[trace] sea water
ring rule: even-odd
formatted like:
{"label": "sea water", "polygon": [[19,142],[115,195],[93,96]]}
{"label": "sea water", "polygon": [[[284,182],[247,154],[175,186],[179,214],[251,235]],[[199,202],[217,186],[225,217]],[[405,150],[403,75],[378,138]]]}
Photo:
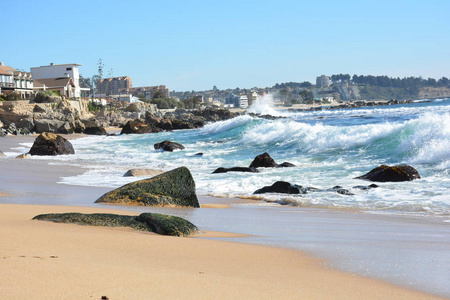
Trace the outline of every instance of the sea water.
{"label": "sea water", "polygon": [[[196,182],[197,194],[221,197],[238,197],[259,199],[262,203],[274,203],[317,208],[348,208],[377,213],[412,214],[429,214],[447,217],[450,213],[450,99],[400,105],[369,107],[349,109],[300,112],[276,111],[265,99],[261,99],[249,110],[258,113],[275,115],[281,118],[272,120],[244,115],[228,120],[209,124],[199,129],[136,135],[122,135],[115,137],[93,136],[72,140],[76,154],[69,156],[58,156],[57,160],[86,168],[86,172],[80,176],[64,178],[63,182],[67,184],[109,187],[114,188],[139,178],[122,177],[128,169],[137,168],[157,169],[167,171],[182,166],[189,167]],[[417,169],[422,179],[406,182],[377,183],[378,188],[363,190],[355,187],[366,186],[371,183],[356,178],[383,164],[390,165],[408,164]],[[255,197],[254,192],[258,189],[280,180],[303,186],[326,190],[338,185],[355,195],[344,195],[333,192],[312,192],[300,195],[266,194]],[[265,151],[279,164],[286,161],[297,165],[291,168],[262,168],[260,173],[231,173],[212,174],[218,167],[248,167],[255,157]],[[153,144],[167,140],[183,144],[187,148],[181,151],[167,152],[155,151]],[[203,157],[194,155],[203,152]]]}

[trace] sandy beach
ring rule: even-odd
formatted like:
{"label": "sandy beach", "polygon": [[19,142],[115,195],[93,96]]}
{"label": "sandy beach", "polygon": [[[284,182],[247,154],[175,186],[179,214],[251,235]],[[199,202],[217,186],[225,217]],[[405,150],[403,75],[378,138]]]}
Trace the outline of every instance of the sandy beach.
{"label": "sandy beach", "polygon": [[[400,287],[381,281],[327,268],[323,261],[298,251],[279,248],[205,239],[201,237],[233,237],[228,233],[202,233],[195,237],[183,238],[168,237],[119,228],[90,227],[30,220],[37,214],[59,212],[79,212],[92,213],[105,212],[127,214],[136,214],[120,209],[112,210],[93,204],[96,198],[109,189],[103,188],[61,185],[60,178],[84,172],[80,169],[48,164],[44,161],[15,159],[9,156],[0,158],[2,169],[0,176],[0,233],[1,240],[0,253],[1,268],[0,299],[99,299],[103,296],[113,299],[323,299],[439,299],[434,296]],[[20,143],[33,141],[33,137],[0,137],[0,150],[8,154]],[[227,210],[234,200],[217,200],[213,203],[203,199],[203,210]],[[56,202],[62,204],[57,206],[45,205]]]}

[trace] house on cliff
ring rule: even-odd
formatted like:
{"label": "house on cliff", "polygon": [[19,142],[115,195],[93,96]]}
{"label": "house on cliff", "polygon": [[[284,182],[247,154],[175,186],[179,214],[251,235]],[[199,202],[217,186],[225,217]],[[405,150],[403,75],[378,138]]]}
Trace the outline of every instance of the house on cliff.
{"label": "house on cliff", "polygon": [[36,94],[33,90],[33,85],[32,74],[28,72],[19,71],[11,67],[6,65],[2,62],[0,62],[0,94],[6,95],[13,92],[18,94],[21,99],[31,99]]}

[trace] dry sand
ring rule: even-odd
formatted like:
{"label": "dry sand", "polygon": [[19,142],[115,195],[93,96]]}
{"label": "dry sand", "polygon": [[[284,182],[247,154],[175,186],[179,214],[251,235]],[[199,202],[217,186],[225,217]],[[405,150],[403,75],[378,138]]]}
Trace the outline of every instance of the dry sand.
{"label": "dry sand", "polygon": [[191,238],[182,238],[162,236],[125,229],[82,226],[30,220],[37,214],[55,212],[120,212],[103,209],[54,206],[1,204],[0,209],[0,238],[2,242],[0,248],[0,299],[100,299],[103,295],[113,299],[433,299],[432,296],[408,290],[375,280],[324,268],[317,259],[310,258],[296,251],[268,247]]}

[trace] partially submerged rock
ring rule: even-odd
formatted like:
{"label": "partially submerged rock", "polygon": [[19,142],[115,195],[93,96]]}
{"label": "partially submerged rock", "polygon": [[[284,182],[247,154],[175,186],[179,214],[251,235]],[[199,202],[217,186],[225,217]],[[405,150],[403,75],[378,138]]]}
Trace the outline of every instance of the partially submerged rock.
{"label": "partially submerged rock", "polygon": [[421,178],[417,170],[410,166],[404,165],[390,166],[382,165],[378,167],[373,169],[366,174],[355,178],[358,179],[362,179],[379,182],[393,182],[410,181],[415,179],[419,179]]}
{"label": "partially submerged rock", "polygon": [[33,217],[33,220],[41,220],[50,221],[58,223],[69,223],[81,225],[101,226],[112,227],[130,227],[137,230],[154,232],[162,235],[181,236],[187,236],[197,232],[198,228],[188,221],[180,217],[151,213],[144,213],[138,216],[131,216],[111,214],[92,214],[70,213],[63,213],[59,214],[44,214]]}
{"label": "partially submerged rock", "polygon": [[140,176],[150,176],[152,177],[163,173],[163,172],[159,170],[149,169],[129,169],[123,176],[123,177]]}
{"label": "partially submerged rock", "polygon": [[189,170],[185,167],[181,167],[161,174],[151,178],[130,183],[116,189],[105,194],[96,201],[96,203],[111,203],[133,205],[156,206],[170,206],[193,207],[200,207],[195,191],[195,183]]}
{"label": "partially submerged rock", "polygon": [[254,194],[273,193],[297,194],[305,194],[308,190],[300,186],[294,185],[288,182],[282,181],[278,181],[273,184],[273,185],[269,186],[266,186],[254,192]]}
{"label": "partially submerged rock", "polygon": [[105,128],[97,126],[92,126],[94,127],[89,127],[85,128],[83,132],[84,134],[93,135],[107,135],[107,132]]}
{"label": "partially submerged rock", "polygon": [[236,172],[244,172],[259,173],[259,172],[256,168],[240,167],[235,167],[227,168],[219,167],[221,168],[217,168],[214,172],[213,170],[213,174],[218,173]]}
{"label": "partially submerged rock", "polygon": [[36,139],[29,153],[31,155],[58,155],[75,154],[74,149],[72,145],[68,140],[61,136],[51,133],[46,132],[39,135]]}
{"label": "partially submerged rock", "polygon": [[268,153],[264,153],[255,157],[249,167],[251,168],[268,167],[266,168],[273,167],[295,167],[295,165],[291,163],[287,162],[283,162],[282,164],[277,164],[271,157]]}
{"label": "partially submerged rock", "polygon": [[165,141],[158,143],[154,144],[154,149],[157,150],[161,149],[164,151],[172,152],[177,149],[182,150],[186,148],[182,145],[178,143],[165,140]]}
{"label": "partially submerged rock", "polygon": [[251,168],[268,167],[277,167],[277,166],[276,162],[272,159],[268,153],[264,153],[255,157],[249,167]]}

